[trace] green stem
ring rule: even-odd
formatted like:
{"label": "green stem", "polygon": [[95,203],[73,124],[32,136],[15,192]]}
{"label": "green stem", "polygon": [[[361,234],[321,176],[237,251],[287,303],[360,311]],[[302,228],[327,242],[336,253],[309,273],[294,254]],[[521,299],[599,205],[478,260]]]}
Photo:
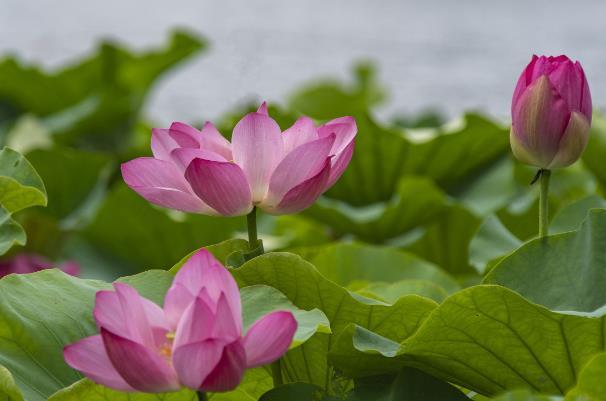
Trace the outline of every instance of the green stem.
{"label": "green stem", "polygon": [[540,182],[539,215],[539,236],[540,238],[548,235],[549,222],[548,199],[549,183],[551,171],[546,169],[542,169],[540,173]]}
{"label": "green stem", "polygon": [[280,359],[277,360],[271,364],[271,368],[274,387],[277,387],[282,385],[283,384],[283,380],[282,376]]}
{"label": "green stem", "polygon": [[[247,216],[248,239],[250,251],[256,250],[260,246],[258,238],[256,216],[256,207],[253,207],[253,209]],[[274,388],[283,384],[280,359],[279,359],[271,364],[271,368],[274,385]],[[261,245],[259,252],[261,255],[264,251]]]}
{"label": "green stem", "polygon": [[258,245],[257,225],[256,220],[256,205],[252,210],[247,216],[248,237],[249,239],[249,249],[252,250],[256,249]]}
{"label": "green stem", "polygon": [[199,391],[197,392],[198,398],[198,400],[201,401],[207,401],[206,393],[202,392],[203,391]]}

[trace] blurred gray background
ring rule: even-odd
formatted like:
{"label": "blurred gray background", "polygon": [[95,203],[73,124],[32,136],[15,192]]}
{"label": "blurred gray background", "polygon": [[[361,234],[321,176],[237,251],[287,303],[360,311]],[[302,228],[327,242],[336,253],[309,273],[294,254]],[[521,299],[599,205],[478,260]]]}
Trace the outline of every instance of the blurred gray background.
{"label": "blurred gray background", "polygon": [[316,77],[338,77],[349,80],[351,62],[360,59],[374,59],[379,67],[380,79],[389,89],[392,98],[379,114],[387,116],[396,112],[413,113],[432,106],[452,116],[466,109],[479,109],[507,119],[511,95],[518,75],[533,53],[566,54],[581,61],[589,79],[595,106],[606,105],[606,37],[604,33],[606,0],[563,1],[559,0],[476,0],[311,0],[297,1],[275,0],[163,0],[130,1],[126,0],[85,1],[65,0],[0,0],[0,53],[13,52],[23,59],[53,68],[90,52],[100,37],[116,38],[135,49],[164,44],[170,29],[179,26],[198,32],[210,40],[210,50],[163,79],[154,92],[146,114],[159,122],[213,118],[245,99],[256,98],[282,102],[295,87]]}

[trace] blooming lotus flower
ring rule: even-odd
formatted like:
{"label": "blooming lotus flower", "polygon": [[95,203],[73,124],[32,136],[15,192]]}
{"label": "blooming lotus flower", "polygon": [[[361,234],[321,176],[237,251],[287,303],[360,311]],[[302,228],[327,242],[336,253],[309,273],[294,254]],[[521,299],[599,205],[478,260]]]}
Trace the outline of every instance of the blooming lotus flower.
{"label": "blooming lotus flower", "polygon": [[245,369],[273,362],[288,350],[297,327],[295,318],[289,311],[274,311],[260,318],[243,334],[240,296],[238,287],[228,271],[207,250],[199,250],[186,263],[177,274],[166,296],[163,308],[140,296],[135,289],[124,283],[114,283],[114,291],[99,291],[96,296],[94,315],[100,333],[65,347],[64,356],[67,363],[95,382],[120,391],[163,392],[175,391],[184,386],[194,390],[218,392],[231,390],[239,384]]}
{"label": "blooming lotus flower", "polygon": [[234,128],[230,144],[209,121],[200,131],[188,125],[176,122],[168,129],[152,129],[152,157],[137,158],[122,165],[122,173],[125,183],[147,200],[158,205],[187,212],[215,215],[235,216],[248,214],[256,205],[270,214],[296,213],[308,207],[337,181],[344,171],[352,157],[357,129],[355,121],[352,117],[340,117],[316,128],[311,118],[301,117],[289,128],[282,133],[278,125],[268,114],[266,105],[264,102],[257,112],[250,113],[243,117]]}
{"label": "blooming lotus flower", "polygon": [[587,144],[592,114],[592,102],[588,84],[583,69],[578,61],[573,63],[569,58],[563,55],[556,57],[539,57],[535,55],[520,76],[513,96],[512,107],[512,125],[510,140],[514,155],[522,162],[545,169],[549,169],[568,166],[578,160]]}
{"label": "blooming lotus flower", "polygon": [[33,253],[20,253],[5,261],[0,261],[0,278],[9,274],[23,274],[36,272],[42,270],[58,267],[66,273],[75,276],[79,275],[80,271],[80,267],[78,263],[74,261],[68,261],[58,264],[54,264],[44,256]]}

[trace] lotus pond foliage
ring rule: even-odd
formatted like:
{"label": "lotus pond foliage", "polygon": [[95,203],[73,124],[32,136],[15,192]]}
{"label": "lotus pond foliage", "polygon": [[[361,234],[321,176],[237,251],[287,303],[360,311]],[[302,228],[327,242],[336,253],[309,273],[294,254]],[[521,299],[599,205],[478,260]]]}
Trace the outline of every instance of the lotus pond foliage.
{"label": "lotus pond foliage", "polygon": [[357,63],[350,81],[320,80],[295,88],[284,103],[254,101],[236,106],[210,124],[206,117],[161,128],[142,111],[158,77],[194,56],[202,56],[207,43],[188,32],[175,32],[165,47],[136,53],[115,43],[105,42],[90,56],[52,73],[10,57],[0,60],[0,399],[13,401],[128,400],[147,401],[334,400],[464,401],[606,401],[606,253],[606,164],[606,117],[592,106],[588,81],[580,64],[565,57],[533,57],[513,88],[512,123],[469,112],[449,122],[437,113],[412,118],[404,115],[378,119],[375,112],[388,95],[372,63]]}

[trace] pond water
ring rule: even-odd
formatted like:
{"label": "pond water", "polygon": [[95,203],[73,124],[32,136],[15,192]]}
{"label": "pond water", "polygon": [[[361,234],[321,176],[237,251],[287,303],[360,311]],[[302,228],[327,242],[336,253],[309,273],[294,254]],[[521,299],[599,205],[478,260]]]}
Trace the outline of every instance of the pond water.
{"label": "pond water", "polygon": [[333,76],[347,79],[352,61],[367,58],[375,60],[380,68],[380,79],[390,88],[391,102],[380,113],[383,117],[398,112],[410,113],[434,106],[452,116],[468,108],[481,109],[500,117],[507,117],[511,94],[518,75],[533,53],[566,54],[582,61],[589,78],[596,105],[606,105],[606,44],[603,29],[606,12],[606,2],[602,0],[564,1],[429,0],[417,1],[387,0],[309,0],[301,1],[259,0],[255,1],[237,0],[205,1],[200,0],[144,1],[111,0],[79,2],[71,0],[0,0],[0,53],[15,52],[25,59],[53,67],[89,52],[100,37],[116,38],[137,49],[162,43],[169,29],[176,26],[187,27],[207,37],[211,43],[210,51],[186,64],[174,74],[164,78],[156,88],[147,108],[147,114],[158,122],[212,118],[241,101],[252,98],[283,101],[295,86],[319,76]]}

